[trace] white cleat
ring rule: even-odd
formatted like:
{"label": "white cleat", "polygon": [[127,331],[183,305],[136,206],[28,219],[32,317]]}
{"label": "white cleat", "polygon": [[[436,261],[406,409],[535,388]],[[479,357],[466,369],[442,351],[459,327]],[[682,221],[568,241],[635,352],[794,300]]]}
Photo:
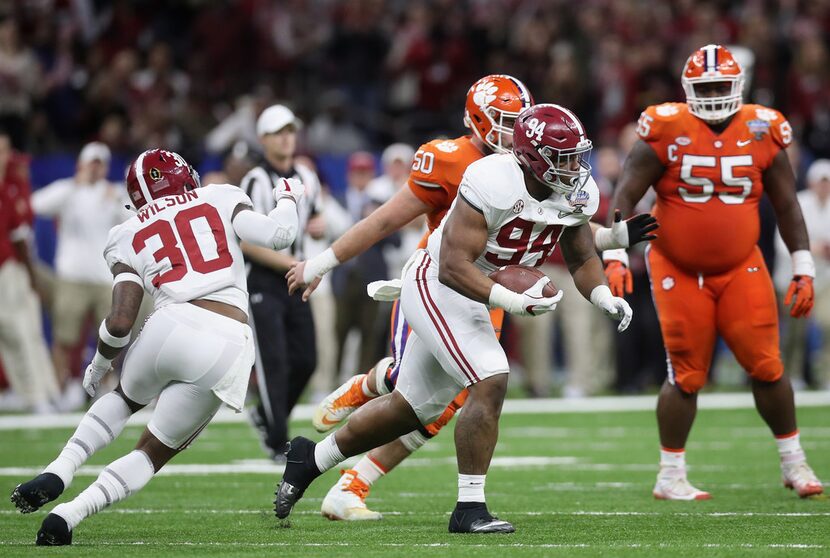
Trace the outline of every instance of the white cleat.
{"label": "white cleat", "polygon": [[823,493],[823,485],[805,460],[801,460],[793,463],[786,463],[782,462],[782,479],[785,487],[791,489],[795,490],[799,497],[804,498],[818,495]]}
{"label": "white cleat", "polygon": [[365,503],[365,499],[368,495],[370,487],[359,478],[355,470],[344,470],[340,479],[329,491],[323,500],[321,508],[322,515],[331,520],[358,521],[370,521],[382,519],[382,514],[368,509]]}
{"label": "white cleat", "polygon": [[661,467],[653,492],[653,496],[657,499],[662,500],[679,500],[683,501],[704,500],[711,499],[711,495],[707,492],[698,489],[691,485],[687,479],[685,468],[669,467]]}

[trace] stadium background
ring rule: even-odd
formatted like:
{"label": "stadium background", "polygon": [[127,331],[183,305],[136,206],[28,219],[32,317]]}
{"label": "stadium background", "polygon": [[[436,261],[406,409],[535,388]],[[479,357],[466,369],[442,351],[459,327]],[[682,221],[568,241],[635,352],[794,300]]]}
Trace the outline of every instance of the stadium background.
{"label": "stadium background", "polygon": [[[161,146],[179,151],[204,174],[219,169],[233,142],[209,135],[220,124],[278,101],[291,106],[306,125],[300,137],[300,152],[313,158],[321,179],[339,197],[345,189],[348,154],[365,148],[379,154],[388,143],[403,141],[415,146],[431,138],[464,134],[461,109],[468,85],[485,73],[504,72],[522,78],[539,101],[553,101],[572,108],[584,121],[596,146],[616,150],[622,160],[630,140],[630,126],[644,106],[668,100],[683,100],[678,73],[689,51],[711,42],[743,46],[750,52],[747,100],[779,108],[791,121],[799,147],[794,155],[801,189],[811,160],[830,155],[830,63],[827,40],[830,23],[830,3],[790,1],[709,2],[590,1],[586,2],[493,0],[467,1],[322,0],[274,2],[262,0],[179,1],[11,0],[0,9],[0,51],[7,64],[0,82],[0,125],[11,133],[16,148],[29,156],[33,189],[72,174],[79,147],[91,140],[105,141],[113,151],[110,179],[120,181],[129,159],[145,148]],[[52,264],[56,239],[52,221],[36,219],[36,241],[40,260]],[[617,378],[609,387],[635,392],[660,382],[663,371],[651,364],[643,377]],[[762,246],[772,267],[774,222],[765,207]],[[625,355],[617,353],[617,368],[630,368]],[[811,328],[810,348],[820,343],[817,331]],[[255,151],[256,136],[244,138]],[[739,384],[739,373],[726,371]],[[807,359],[806,380],[812,379]]]}

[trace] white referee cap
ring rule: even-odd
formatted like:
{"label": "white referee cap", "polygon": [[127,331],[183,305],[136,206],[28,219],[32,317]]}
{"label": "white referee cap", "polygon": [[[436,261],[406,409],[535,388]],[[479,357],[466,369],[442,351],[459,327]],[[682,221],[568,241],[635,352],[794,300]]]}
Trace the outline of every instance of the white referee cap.
{"label": "white referee cap", "polygon": [[272,105],[264,110],[258,118],[256,131],[258,136],[264,136],[264,135],[278,132],[288,125],[292,125],[297,129],[302,128],[302,123],[294,114],[290,109],[283,105]]}

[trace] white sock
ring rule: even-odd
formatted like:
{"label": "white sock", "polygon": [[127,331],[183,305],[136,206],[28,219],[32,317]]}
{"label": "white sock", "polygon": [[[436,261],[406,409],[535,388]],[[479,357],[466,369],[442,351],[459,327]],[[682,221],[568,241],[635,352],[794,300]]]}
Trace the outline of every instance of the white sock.
{"label": "white sock", "polygon": [[486,475],[476,475],[458,474],[458,502],[485,502],[484,488],[485,488]]}
{"label": "white sock", "polygon": [[61,516],[72,530],[85,518],[98,512],[110,505],[125,499],[145,486],[154,475],[154,468],[148,456],[140,450],[135,450],[113,462],[105,468],[94,483],[87,488],[71,501],[57,506],[50,512]]}
{"label": "white sock", "polygon": [[660,454],[660,467],[671,467],[685,469],[686,465],[685,458],[685,450],[668,450],[661,447]]}
{"label": "white sock", "polygon": [[97,451],[105,447],[119,435],[131,414],[130,410],[123,398],[112,391],[98,399],[82,418],[76,430],[56,459],[45,468],[43,472],[53,473],[59,477],[63,482],[65,489],[69,487],[78,468],[91,456]]}
{"label": "white sock", "polygon": [[804,461],[806,458],[800,444],[800,436],[798,430],[794,433],[784,437],[777,437],[775,438],[780,458],[784,462],[790,463]]}
{"label": "white sock", "polygon": [[340,452],[335,439],[335,435],[333,432],[323,440],[316,444],[314,452],[315,462],[319,471],[324,472],[345,460],[345,456]]}
{"label": "white sock", "polygon": [[368,379],[368,374],[362,374],[359,381],[360,381],[362,392],[367,398],[375,398],[379,395],[372,391]]}
{"label": "white sock", "polygon": [[400,441],[411,453],[416,451],[425,444],[429,439],[422,433],[418,429],[398,438]]}
{"label": "white sock", "polygon": [[367,454],[355,465],[354,470],[357,474],[359,478],[369,486],[385,475],[387,471]]}

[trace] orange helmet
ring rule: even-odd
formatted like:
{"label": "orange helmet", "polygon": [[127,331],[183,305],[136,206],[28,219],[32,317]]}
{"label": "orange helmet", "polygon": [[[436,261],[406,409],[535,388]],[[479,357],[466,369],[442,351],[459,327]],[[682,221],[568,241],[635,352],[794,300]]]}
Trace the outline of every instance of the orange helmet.
{"label": "orange helmet", "polygon": [[[696,116],[707,122],[714,123],[721,122],[739,110],[741,106],[744,80],[744,74],[742,68],[727,48],[721,45],[709,44],[694,52],[688,59],[685,65],[681,80],[686,96],[689,111]],[[710,97],[700,96],[695,89],[696,85],[707,83],[729,83],[731,87],[729,95],[725,95]]]}
{"label": "orange helmet", "polygon": [[525,85],[516,78],[506,75],[489,75],[480,79],[471,86],[466,96],[464,123],[475,135],[496,152],[509,153],[511,147],[502,145],[502,135],[512,138],[513,126],[520,112],[533,104],[533,99]]}

